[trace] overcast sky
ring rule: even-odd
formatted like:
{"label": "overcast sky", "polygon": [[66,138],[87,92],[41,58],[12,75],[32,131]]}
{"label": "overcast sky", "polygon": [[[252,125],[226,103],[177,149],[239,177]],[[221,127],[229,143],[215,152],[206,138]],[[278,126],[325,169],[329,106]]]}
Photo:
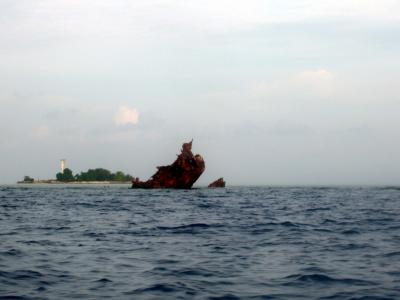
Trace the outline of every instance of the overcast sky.
{"label": "overcast sky", "polygon": [[97,1],[73,0],[0,0],[0,183],[14,183],[25,175],[41,179],[54,178],[59,169],[59,158],[67,158],[67,166],[75,172],[97,167],[120,170],[145,179],[154,173],[157,165],[169,164],[174,160],[183,142],[194,138],[193,151],[203,155],[207,168],[198,184],[206,184],[223,175],[228,184],[400,184],[400,0],[278,0],[196,0]]}

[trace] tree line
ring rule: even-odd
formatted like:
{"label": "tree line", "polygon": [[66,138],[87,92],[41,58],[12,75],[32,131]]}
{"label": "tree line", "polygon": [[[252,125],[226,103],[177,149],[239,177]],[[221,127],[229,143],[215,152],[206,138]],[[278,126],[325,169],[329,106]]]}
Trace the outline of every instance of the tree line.
{"label": "tree line", "polygon": [[65,182],[70,181],[131,181],[133,177],[129,174],[126,174],[121,171],[118,171],[114,173],[104,168],[88,169],[88,171],[84,172],[74,175],[72,171],[68,168],[65,168],[63,173],[60,172],[56,174],[56,180]]}

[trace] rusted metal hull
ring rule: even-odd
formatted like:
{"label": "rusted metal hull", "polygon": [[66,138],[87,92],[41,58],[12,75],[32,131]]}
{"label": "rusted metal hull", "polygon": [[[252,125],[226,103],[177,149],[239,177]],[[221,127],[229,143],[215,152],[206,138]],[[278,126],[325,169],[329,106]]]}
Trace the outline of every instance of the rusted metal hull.
{"label": "rusted metal hull", "polygon": [[226,183],[223,179],[222,177],[208,185],[209,188],[221,188],[225,187]]}
{"label": "rusted metal hull", "polygon": [[205,170],[205,163],[202,157],[198,154],[194,155],[191,150],[192,146],[192,140],[191,142],[183,144],[181,151],[176,160],[170,165],[157,167],[158,171],[147,181],[140,181],[138,177],[132,180],[132,188],[152,189],[159,188],[190,189]]}

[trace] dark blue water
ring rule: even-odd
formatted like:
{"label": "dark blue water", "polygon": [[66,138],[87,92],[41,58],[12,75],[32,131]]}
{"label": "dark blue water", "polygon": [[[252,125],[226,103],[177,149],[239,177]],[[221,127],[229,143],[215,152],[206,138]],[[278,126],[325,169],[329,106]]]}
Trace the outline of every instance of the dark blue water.
{"label": "dark blue water", "polygon": [[0,187],[0,299],[191,299],[400,299],[400,189],[363,187],[343,188],[292,188],[244,187],[210,190],[206,189],[186,190],[131,190],[126,187]]}

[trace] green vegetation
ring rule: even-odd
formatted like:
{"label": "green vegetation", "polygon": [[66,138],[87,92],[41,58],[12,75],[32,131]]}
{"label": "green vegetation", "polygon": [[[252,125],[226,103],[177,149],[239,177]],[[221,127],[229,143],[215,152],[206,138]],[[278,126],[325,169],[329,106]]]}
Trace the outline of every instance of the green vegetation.
{"label": "green vegetation", "polygon": [[115,174],[106,169],[102,168],[90,169],[86,172],[82,172],[74,176],[70,169],[66,168],[63,173],[57,173],[56,177],[58,181],[68,182],[69,181],[132,181],[132,176],[128,174],[125,174],[121,171],[117,171]]}
{"label": "green vegetation", "polygon": [[26,183],[33,183],[34,181],[34,179],[29,176],[24,176],[23,182]]}
{"label": "green vegetation", "polygon": [[60,172],[56,174],[56,177],[58,181],[64,181],[62,182],[73,181],[74,179],[73,172],[69,168],[65,168],[63,173]]}

